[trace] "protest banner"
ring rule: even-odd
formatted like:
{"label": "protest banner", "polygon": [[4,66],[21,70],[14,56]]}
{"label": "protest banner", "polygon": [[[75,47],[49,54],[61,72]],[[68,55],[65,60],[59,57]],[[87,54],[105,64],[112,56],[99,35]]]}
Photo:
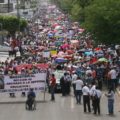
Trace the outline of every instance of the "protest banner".
{"label": "protest banner", "polygon": [[46,58],[50,58],[50,51],[44,51],[43,53],[43,57]]}
{"label": "protest banner", "polygon": [[46,77],[47,75],[46,70],[43,70],[39,71],[39,73],[32,74],[28,74],[12,75],[6,75],[2,77],[0,77],[0,92],[9,92],[7,93],[14,92],[22,92],[29,91],[30,88],[32,88],[36,91],[44,91],[45,89],[46,81]]}

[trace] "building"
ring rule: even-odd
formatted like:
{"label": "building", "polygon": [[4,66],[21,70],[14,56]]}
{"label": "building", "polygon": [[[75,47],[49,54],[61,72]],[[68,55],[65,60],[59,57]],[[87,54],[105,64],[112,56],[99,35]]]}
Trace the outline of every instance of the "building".
{"label": "building", "polygon": [[13,11],[13,3],[10,2],[10,0],[0,0],[0,13],[8,13]]}

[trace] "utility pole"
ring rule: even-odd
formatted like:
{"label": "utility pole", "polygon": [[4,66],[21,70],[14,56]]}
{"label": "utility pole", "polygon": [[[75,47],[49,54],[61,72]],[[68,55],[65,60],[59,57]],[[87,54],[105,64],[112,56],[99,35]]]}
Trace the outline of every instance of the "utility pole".
{"label": "utility pole", "polygon": [[[20,22],[20,15],[19,11],[20,13],[19,8],[19,1],[18,0],[16,1],[17,3],[17,17]],[[19,26],[18,30],[20,31],[20,24],[19,22]]]}
{"label": "utility pole", "polygon": [[8,0],[8,14],[10,11],[10,0]]}
{"label": "utility pole", "polygon": [[17,1],[17,14],[18,20],[20,18],[19,9],[19,4],[18,0]]}

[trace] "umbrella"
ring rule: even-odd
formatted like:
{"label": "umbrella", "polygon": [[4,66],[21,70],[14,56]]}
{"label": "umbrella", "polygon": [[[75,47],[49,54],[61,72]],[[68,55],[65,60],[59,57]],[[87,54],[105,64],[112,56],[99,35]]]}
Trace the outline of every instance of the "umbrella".
{"label": "umbrella", "polygon": [[71,40],[71,43],[74,44],[78,44],[80,42],[77,40]]}
{"label": "umbrella", "polygon": [[79,29],[79,32],[82,33],[86,30],[83,29]]}
{"label": "umbrella", "polygon": [[65,44],[60,47],[63,49],[65,49],[71,47],[67,44]]}
{"label": "umbrella", "polygon": [[57,26],[56,25],[55,30],[59,30],[63,28],[61,26]]}
{"label": "umbrella", "polygon": [[81,48],[78,52],[78,53],[82,53],[86,51],[84,48],[82,50]]}
{"label": "umbrella", "polygon": [[98,48],[93,49],[96,51],[101,51],[101,48],[98,47]]}
{"label": "umbrella", "polygon": [[57,26],[59,26],[59,24],[57,23],[55,23],[51,26],[54,28]]}
{"label": "umbrella", "polygon": [[67,55],[63,57],[66,58],[68,60],[72,60],[73,58],[73,56],[71,55]]}
{"label": "umbrella", "polygon": [[56,58],[55,61],[57,63],[63,63],[67,62],[67,60],[63,58]]}
{"label": "umbrella", "polygon": [[93,53],[92,51],[88,51],[90,52],[85,52],[85,55],[89,56],[94,54]]}
{"label": "umbrella", "polygon": [[100,62],[107,62],[109,61],[105,58],[101,58],[97,61]]}
{"label": "umbrella", "polygon": [[72,50],[67,50],[68,55],[73,54],[75,52]]}
{"label": "umbrella", "polygon": [[48,33],[48,37],[53,37],[54,35],[52,33]]}
{"label": "umbrella", "polygon": [[58,54],[58,56],[64,56],[66,54],[62,51],[61,50]]}

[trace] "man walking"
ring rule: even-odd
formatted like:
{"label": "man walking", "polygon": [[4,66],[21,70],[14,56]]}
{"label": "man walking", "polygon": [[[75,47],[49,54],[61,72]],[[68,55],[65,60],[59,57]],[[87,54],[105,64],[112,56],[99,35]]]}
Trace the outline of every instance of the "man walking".
{"label": "man walking", "polygon": [[93,93],[93,102],[94,114],[97,114],[97,112],[100,116],[100,101],[101,95],[102,95],[100,90],[99,87],[96,87],[96,88]]}
{"label": "man walking", "polygon": [[75,84],[75,92],[76,100],[77,104],[81,104],[81,100],[82,90],[83,82],[80,78],[79,76],[77,79],[77,81],[76,79],[73,83]]}
{"label": "man walking", "polygon": [[87,112],[86,107],[87,105],[88,109],[88,112],[91,112],[90,103],[90,92],[89,87],[85,84],[86,85],[82,88],[83,96],[83,100],[84,112],[86,113]]}
{"label": "man walking", "polygon": [[108,83],[109,85],[108,86],[109,88],[113,88],[115,90],[117,86],[117,72],[115,68],[115,67],[116,66],[112,67],[108,74],[109,78],[110,79]]}

